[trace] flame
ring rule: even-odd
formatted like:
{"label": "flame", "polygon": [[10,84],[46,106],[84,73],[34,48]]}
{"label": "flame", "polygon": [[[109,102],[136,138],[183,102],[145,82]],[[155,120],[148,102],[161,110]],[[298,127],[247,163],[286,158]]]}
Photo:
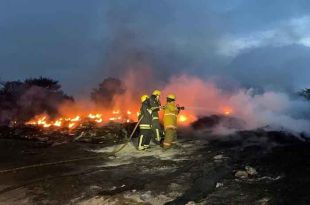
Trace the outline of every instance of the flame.
{"label": "flame", "polygon": [[58,120],[56,120],[53,124],[53,126],[60,127],[61,127],[62,123],[62,119]]}
{"label": "flame", "polygon": [[119,110],[115,110],[111,113],[115,114],[119,114],[121,112]]}
{"label": "flame", "polygon": [[68,128],[73,128],[75,125],[75,123],[69,123]]}
{"label": "flame", "polygon": [[101,118],[94,120],[98,123],[102,123],[103,122],[102,118]]}
{"label": "flame", "polygon": [[109,120],[112,121],[116,120],[116,118],[114,117],[110,117]]}
{"label": "flame", "polygon": [[96,118],[96,115],[92,114],[89,114],[88,117],[92,119]]}
{"label": "flame", "polygon": [[187,117],[184,115],[180,115],[179,117],[179,121],[182,122],[186,122],[187,121]]}
{"label": "flame", "polygon": [[24,124],[37,126],[41,127],[46,128],[54,127],[55,128],[66,127],[70,129],[71,129],[75,128],[81,124],[88,121],[94,122],[101,125],[101,124],[110,122],[111,121],[123,123],[124,122],[129,122],[134,121],[136,120],[135,116],[131,116],[132,112],[133,111],[127,110],[124,114],[119,110],[113,110],[110,114],[108,113],[100,112],[90,113],[84,114],[82,113],[78,115],[64,116],[61,117],[56,119],[51,119],[46,115],[40,115],[35,117],[31,120]]}
{"label": "flame", "polygon": [[223,111],[223,114],[227,116],[232,114],[233,113],[233,109],[230,107],[226,107],[228,106],[224,107],[222,113]]}
{"label": "flame", "polygon": [[76,117],[70,120],[70,121],[75,122],[80,121],[81,120],[80,116],[76,116]]}
{"label": "flame", "polygon": [[178,123],[182,126],[187,126],[189,125],[196,120],[197,120],[197,117],[192,113],[188,111],[182,111],[178,116]]}

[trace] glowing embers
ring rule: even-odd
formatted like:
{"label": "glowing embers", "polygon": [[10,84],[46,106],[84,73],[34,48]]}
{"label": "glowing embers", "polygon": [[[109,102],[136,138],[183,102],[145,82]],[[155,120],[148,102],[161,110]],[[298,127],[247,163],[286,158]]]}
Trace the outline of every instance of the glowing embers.
{"label": "glowing embers", "polygon": [[234,114],[233,113],[233,109],[230,107],[226,107],[228,106],[224,107],[222,110],[222,113],[227,116]]}
{"label": "glowing embers", "polygon": [[47,122],[46,119],[48,118],[45,116],[40,116],[42,117],[38,117],[38,119],[34,120],[32,120],[26,123],[27,124],[32,125],[36,125],[41,126],[45,128],[47,128],[51,126],[52,124]]}
{"label": "glowing embers", "polygon": [[120,111],[118,110],[114,110],[112,111],[112,115],[113,116],[109,117],[109,121],[118,121],[122,119],[122,117],[120,115]]}
{"label": "glowing embers", "polygon": [[196,116],[191,113],[187,111],[181,111],[179,115],[178,116],[178,123],[182,126],[186,126],[190,124],[196,120],[197,118]]}
{"label": "glowing embers", "polygon": [[58,118],[53,120],[49,120],[49,117],[45,115],[38,116],[31,120],[26,123],[26,124],[30,125],[34,125],[39,126],[44,128],[57,127],[65,127],[72,128],[74,127],[79,124],[77,122],[81,121],[81,117],[80,116],[76,116],[73,118]]}
{"label": "glowing embers", "polygon": [[102,123],[103,121],[102,114],[99,113],[95,114],[90,113],[89,115],[88,113],[88,118],[91,120],[95,121],[97,123]]}
{"label": "glowing embers", "polygon": [[186,116],[181,114],[179,117],[179,121],[182,122],[186,122],[187,121],[187,117]]}
{"label": "glowing embers", "polygon": [[63,122],[62,123],[63,119],[58,119],[60,120],[56,120],[53,124],[53,126],[60,127],[61,127]]}

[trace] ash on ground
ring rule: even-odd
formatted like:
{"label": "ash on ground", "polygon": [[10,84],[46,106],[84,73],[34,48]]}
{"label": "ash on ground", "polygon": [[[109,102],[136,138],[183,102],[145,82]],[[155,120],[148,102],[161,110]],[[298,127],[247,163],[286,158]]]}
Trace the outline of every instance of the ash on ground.
{"label": "ash on ground", "polygon": [[189,204],[308,204],[310,197],[310,143],[286,132],[258,130],[236,132],[232,134],[217,136],[208,132],[194,133],[199,129],[204,127],[201,121],[195,129],[179,131],[178,145],[174,148],[166,151],[154,144],[149,152],[140,152],[135,149],[136,137],[120,152],[115,155],[110,155],[111,151],[117,149],[128,137],[134,125],[124,125],[116,124],[99,128],[89,125],[72,133],[65,131],[43,131],[33,127],[9,128],[1,128],[0,150],[1,170],[45,162],[52,162],[75,158],[98,157],[91,160],[85,160],[45,167],[40,167],[0,174],[0,204],[116,204]]}

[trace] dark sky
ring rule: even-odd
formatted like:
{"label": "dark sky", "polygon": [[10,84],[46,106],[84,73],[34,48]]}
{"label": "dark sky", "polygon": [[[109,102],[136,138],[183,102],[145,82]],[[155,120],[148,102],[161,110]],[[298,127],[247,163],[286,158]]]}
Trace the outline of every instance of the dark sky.
{"label": "dark sky", "polygon": [[207,78],[217,76],[233,79],[243,85],[250,86],[261,86],[271,88],[293,90],[310,85],[310,3],[306,0],[259,0],[220,0],[216,1],[206,0],[125,0],[4,0],[0,0],[0,80],[13,80],[31,77],[46,76],[59,80],[68,93],[77,95],[86,93],[106,77],[116,77],[122,75],[130,64],[135,65],[140,62],[147,64],[152,68],[156,79],[163,81],[176,74],[187,73]]}

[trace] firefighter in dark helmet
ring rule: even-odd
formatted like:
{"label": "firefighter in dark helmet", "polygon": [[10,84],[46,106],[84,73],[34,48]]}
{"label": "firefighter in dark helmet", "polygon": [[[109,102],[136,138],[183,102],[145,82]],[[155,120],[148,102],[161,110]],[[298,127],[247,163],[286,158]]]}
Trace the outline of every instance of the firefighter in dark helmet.
{"label": "firefighter in dark helmet", "polygon": [[161,106],[160,99],[159,100],[161,93],[159,90],[154,90],[149,100],[150,100],[150,103],[152,111],[152,129],[154,138],[157,143],[160,143],[162,135],[162,131],[159,120],[159,111]]}
{"label": "firefighter in dark helmet", "polygon": [[149,97],[148,95],[144,95],[142,96],[141,97],[141,102],[142,104],[140,110],[139,116],[139,120],[141,119],[139,126],[140,130],[139,140],[138,143],[138,147],[137,149],[141,151],[149,148],[150,141],[152,136],[152,131],[151,127],[152,123],[152,110],[150,104]]}
{"label": "firefighter in dark helmet", "polygon": [[165,136],[163,144],[163,148],[167,149],[171,147],[174,143],[175,145],[177,134],[177,117],[180,111],[180,108],[177,107],[176,102],[175,103],[176,98],[174,94],[169,94],[167,97],[167,103],[164,107],[164,115],[163,120],[164,124]]}

